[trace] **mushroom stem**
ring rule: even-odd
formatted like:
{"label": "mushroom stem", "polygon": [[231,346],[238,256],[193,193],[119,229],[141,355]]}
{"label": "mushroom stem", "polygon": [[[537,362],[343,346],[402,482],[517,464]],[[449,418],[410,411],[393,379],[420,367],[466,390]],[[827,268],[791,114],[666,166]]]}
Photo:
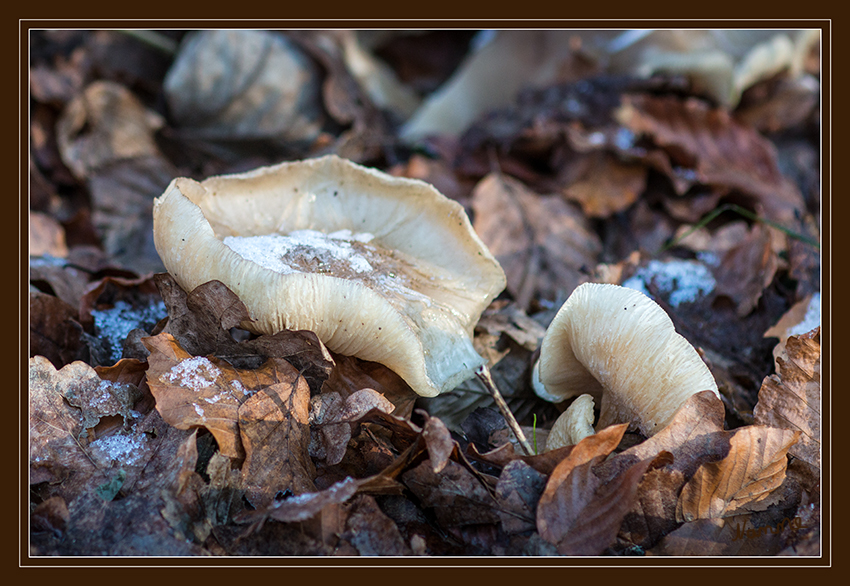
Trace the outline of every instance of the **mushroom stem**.
{"label": "mushroom stem", "polygon": [[476,369],[475,374],[488,390],[516,438],[527,455],[534,455],[532,448],[519,425],[514,416],[494,382],[490,372],[486,365],[482,365]]}

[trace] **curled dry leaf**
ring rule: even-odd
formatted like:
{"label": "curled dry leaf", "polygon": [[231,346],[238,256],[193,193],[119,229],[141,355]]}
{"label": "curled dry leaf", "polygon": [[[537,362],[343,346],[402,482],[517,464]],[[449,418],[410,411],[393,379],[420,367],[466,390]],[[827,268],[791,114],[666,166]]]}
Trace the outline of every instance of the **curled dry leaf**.
{"label": "curled dry leaf", "polygon": [[256,368],[267,358],[285,359],[302,373],[316,392],[328,377],[334,364],[333,358],[325,347],[311,331],[283,331],[238,343],[230,333],[231,329],[250,319],[247,308],[234,293],[219,281],[211,281],[200,285],[187,294],[169,274],[162,273],[153,276],[168,310],[169,320],[163,331],[172,335],[188,353],[199,356],[211,354],[228,359],[237,366],[245,368]]}
{"label": "curled dry leaf", "polygon": [[765,378],[759,393],[759,400],[753,410],[756,423],[800,432],[800,440],[788,449],[789,454],[801,459],[814,468],[816,476],[821,467],[821,432],[820,428],[821,414],[821,362],[820,327],[810,332],[788,338],[784,351],[777,359],[778,373]]}
{"label": "curled dry leaf", "polygon": [[467,447],[466,453],[471,458],[494,466],[505,467],[515,460],[519,460],[525,463],[541,474],[550,475],[559,463],[573,450],[574,446],[570,445],[559,448],[536,455],[529,456],[521,453],[517,453],[513,443],[508,442],[486,453],[481,454],[473,443]]}
{"label": "curled dry leaf", "polygon": [[550,300],[557,298],[559,292],[572,291],[584,277],[583,270],[595,266],[602,247],[599,239],[589,226],[588,221],[569,204],[558,197],[536,195],[519,181],[506,176],[490,174],[475,187],[472,196],[472,206],[474,213],[474,228],[505,270],[508,290],[516,300],[519,308],[526,308],[531,300],[538,296]]}
{"label": "curled dry leaf", "polygon": [[380,363],[367,361],[352,357],[332,353],[333,367],[327,379],[322,386],[322,393],[337,393],[342,397],[347,397],[363,389],[371,389],[391,403],[391,410],[396,416],[404,418],[410,416],[413,410],[415,402],[418,396],[403,379],[394,372]]}
{"label": "curled dry leaf", "polygon": [[782,483],[785,477],[788,449],[800,438],[801,432],[758,426],[746,426],[731,433],[729,454],[720,461],[703,464],[682,490],[677,504],[676,517],[678,521],[691,521],[699,519],[728,517],[742,512],[763,510],[771,503],[770,496]]}
{"label": "curled dry leaf", "polygon": [[685,484],[703,463],[720,460],[729,453],[729,433],[723,431],[725,413],[722,401],[711,391],[703,391],[689,398],[676,414],[670,424],[654,436],[611,457],[594,468],[594,472],[605,483],[642,461],[651,460],[661,453],[669,453],[673,462],[647,472],[639,484],[634,503],[624,518],[619,535],[620,539],[631,545],[649,548],[678,526],[675,516],[677,498]]}
{"label": "curled dry leaf", "polygon": [[393,412],[395,406],[374,389],[362,389],[343,399],[335,392],[324,393],[311,399],[311,411],[310,416],[311,432],[310,455],[328,465],[339,464],[342,460],[352,435],[352,422],[359,419],[373,409],[389,414]]}
{"label": "curled dry leaf", "polygon": [[537,507],[537,530],[545,540],[555,545],[561,555],[599,555],[614,541],[623,518],[632,505],[640,480],[652,461],[646,460],[636,464],[606,483],[593,473],[592,467],[617,447],[628,424],[612,426],[582,440],[555,469],[549,479]]}

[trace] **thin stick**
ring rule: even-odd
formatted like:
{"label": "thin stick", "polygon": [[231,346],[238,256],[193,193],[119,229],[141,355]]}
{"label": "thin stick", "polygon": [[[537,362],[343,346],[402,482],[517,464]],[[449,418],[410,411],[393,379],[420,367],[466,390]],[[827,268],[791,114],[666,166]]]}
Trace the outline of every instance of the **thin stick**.
{"label": "thin stick", "polygon": [[533,455],[534,453],[528,441],[519,425],[493,380],[490,372],[486,365],[483,365],[476,370],[476,375],[488,390],[516,438],[527,455]]}

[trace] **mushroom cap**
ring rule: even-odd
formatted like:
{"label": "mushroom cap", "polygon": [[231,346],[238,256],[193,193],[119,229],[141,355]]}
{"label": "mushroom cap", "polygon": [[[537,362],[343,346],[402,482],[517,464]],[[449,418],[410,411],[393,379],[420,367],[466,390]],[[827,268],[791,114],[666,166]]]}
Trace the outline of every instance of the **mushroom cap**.
{"label": "mushroom cap", "polygon": [[583,439],[595,433],[593,426],[594,417],[594,399],[588,394],[582,394],[574,400],[572,404],[558,417],[552,427],[547,438],[546,451],[550,451],[558,448],[577,444]]}
{"label": "mushroom cap", "polygon": [[[271,334],[284,330],[313,330],[332,351],[384,364],[402,377],[421,396],[435,396],[471,377],[484,360],[472,348],[471,333],[482,311],[505,286],[504,271],[474,231],[463,208],[423,181],[394,177],[332,155],[261,168],[246,173],[214,177],[199,182],[186,178],[175,179],[154,203],[154,242],[164,265],[182,288],[189,291],[210,280],[219,280],[236,293],[248,309],[253,321],[240,324],[254,333]],[[228,237],[281,236],[307,229],[329,235],[345,232],[370,235],[368,254],[375,270],[358,275],[342,261],[319,262],[318,272],[278,272],[244,257],[223,242]]]}
{"label": "mushroom cap", "polygon": [[586,392],[602,403],[598,428],[617,423],[630,423],[647,436],[651,436],[668,424],[676,412],[690,396],[704,390],[711,390],[719,397],[716,383],[708,368],[688,341],[676,332],[672,322],[664,310],[641,292],[615,285],[587,283],[576,288],[551,323],[541,345],[539,377],[548,394],[564,400]]}

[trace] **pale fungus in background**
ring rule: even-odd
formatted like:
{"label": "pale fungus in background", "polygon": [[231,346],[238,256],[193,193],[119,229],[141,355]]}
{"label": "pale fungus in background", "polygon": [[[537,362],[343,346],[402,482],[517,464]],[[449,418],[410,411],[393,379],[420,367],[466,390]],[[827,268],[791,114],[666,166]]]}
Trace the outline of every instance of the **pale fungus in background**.
{"label": "pale fungus in background", "polygon": [[435,396],[472,377],[484,361],[472,347],[472,331],[483,310],[505,287],[505,273],[474,231],[462,207],[422,181],[392,177],[333,155],[257,169],[248,173],[210,178],[200,183],[186,178],[176,178],[154,204],[154,241],[166,269],[186,292],[210,280],[220,280],[246,304],[253,320],[240,326],[258,334],[273,334],[282,330],[311,330],[334,352],[380,363],[395,371],[421,396]]}
{"label": "pale fungus in background", "polygon": [[690,396],[702,391],[711,390],[719,397],[716,383],[708,368],[688,341],[676,332],[670,318],[657,304],[640,292],[616,285],[587,283],[576,288],[551,323],[541,345],[539,365],[539,381],[544,386],[547,396],[565,400],[580,394],[589,394],[601,405],[597,430],[618,423],[629,423],[647,437],[653,435],[665,427]]}

